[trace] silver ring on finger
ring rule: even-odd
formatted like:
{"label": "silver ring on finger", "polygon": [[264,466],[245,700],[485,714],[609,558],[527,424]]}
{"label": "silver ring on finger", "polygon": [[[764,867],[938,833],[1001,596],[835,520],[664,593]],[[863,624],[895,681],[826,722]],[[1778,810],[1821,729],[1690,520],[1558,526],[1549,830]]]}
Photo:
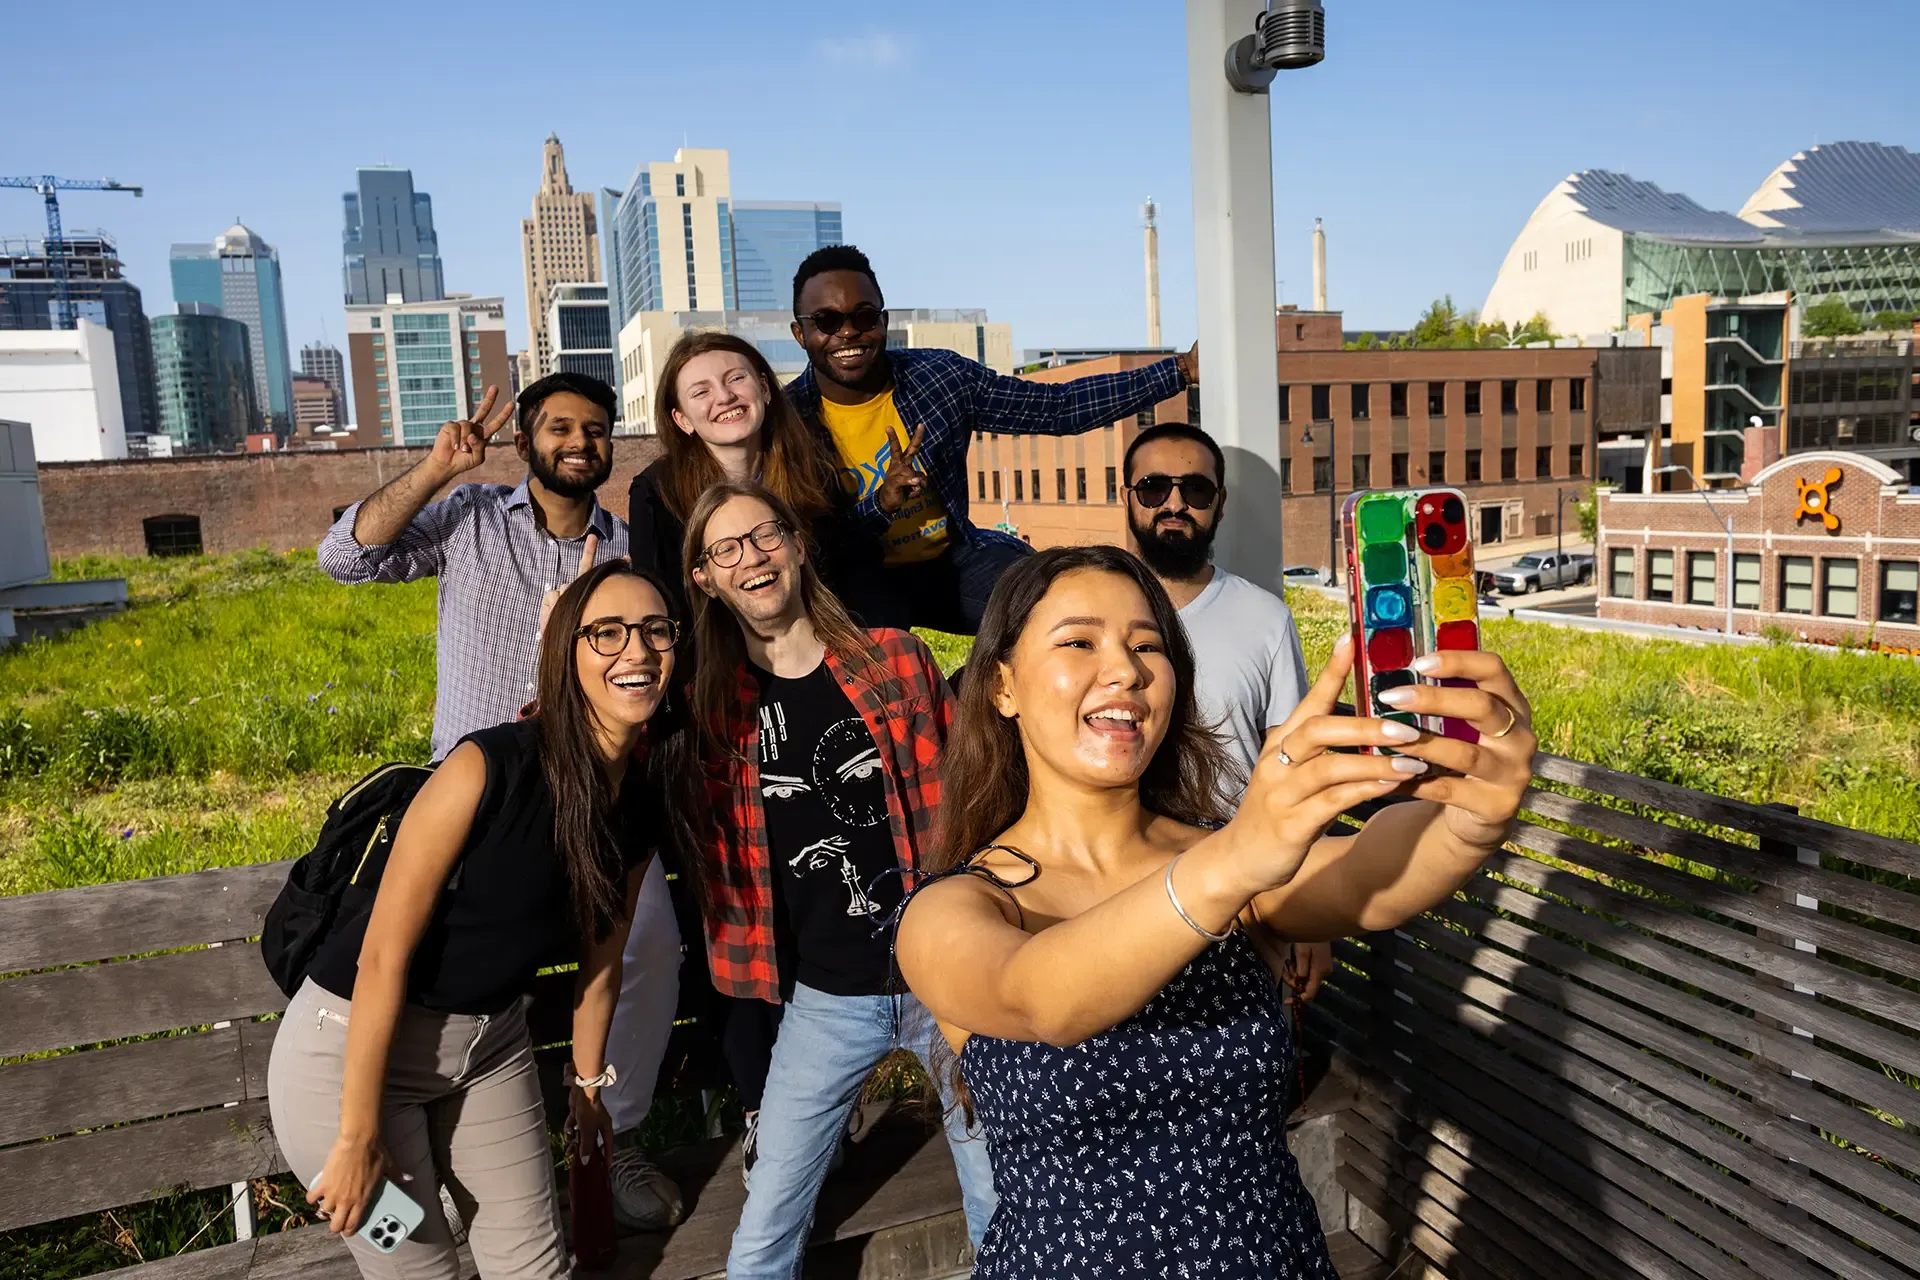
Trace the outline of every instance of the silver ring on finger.
{"label": "silver ring on finger", "polygon": [[1276,756],[1277,762],[1284,766],[1292,766],[1295,762],[1283,745],[1279,749]]}

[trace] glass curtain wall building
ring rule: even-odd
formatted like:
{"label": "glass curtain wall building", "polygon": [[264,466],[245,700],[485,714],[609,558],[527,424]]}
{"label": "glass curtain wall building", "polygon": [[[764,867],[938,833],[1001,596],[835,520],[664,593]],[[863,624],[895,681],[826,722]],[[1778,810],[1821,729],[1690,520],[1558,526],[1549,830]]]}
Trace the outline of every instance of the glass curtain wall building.
{"label": "glass curtain wall building", "polygon": [[792,279],[802,260],[819,248],[843,243],[842,215],[838,204],[758,202],[739,202],[733,206],[733,266],[737,309],[745,311],[774,311],[791,309]]}
{"label": "glass curtain wall building", "polygon": [[381,305],[395,297],[406,302],[437,301],[445,298],[442,262],[438,254],[430,195],[415,191],[410,170],[385,167],[369,167],[356,170],[356,190],[344,194],[343,270],[345,305]]}
{"label": "glass curtain wall building", "polygon": [[156,317],[151,321],[156,393],[161,431],[172,439],[176,451],[232,451],[244,448],[246,435],[257,428],[262,417],[258,406],[249,331],[243,323],[224,315],[212,305],[183,303],[178,314]]}
{"label": "glass curtain wall building", "polygon": [[282,286],[277,252],[255,233],[238,222],[208,245],[177,244],[172,247],[170,263],[175,303],[213,309],[245,325],[249,336],[257,404],[269,428],[284,436],[292,430],[292,375]]}
{"label": "glass curtain wall building", "polygon": [[586,374],[613,386],[619,385],[607,285],[603,284],[555,284],[546,325],[553,343],[553,367],[556,372],[574,372]]}
{"label": "glass curtain wall building", "polygon": [[[103,232],[71,232],[57,243],[65,259],[73,313],[111,331],[127,435],[158,434],[161,430],[155,394],[150,331],[140,289],[123,278],[116,242]],[[58,287],[43,239],[0,239],[0,330],[54,330]]]}

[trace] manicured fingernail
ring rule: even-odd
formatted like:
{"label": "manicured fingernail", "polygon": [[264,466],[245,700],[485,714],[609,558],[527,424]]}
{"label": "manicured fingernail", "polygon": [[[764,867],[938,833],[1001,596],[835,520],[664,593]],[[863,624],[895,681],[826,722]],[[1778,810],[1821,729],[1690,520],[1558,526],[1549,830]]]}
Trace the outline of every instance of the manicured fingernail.
{"label": "manicured fingernail", "polygon": [[1413,690],[1405,687],[1400,687],[1387,690],[1376,695],[1378,701],[1391,706],[1400,706],[1407,702],[1413,695]]}
{"label": "manicured fingernail", "polygon": [[1391,767],[1398,772],[1417,775],[1427,771],[1428,767],[1427,762],[1403,756],[1395,756],[1391,762]]}
{"label": "manicured fingernail", "polygon": [[1413,726],[1396,721],[1389,720],[1380,722],[1379,729],[1381,735],[1392,741],[1407,742],[1416,741],[1420,732]]}
{"label": "manicured fingernail", "polygon": [[1409,664],[1411,669],[1417,672],[1425,673],[1433,671],[1438,667],[1440,660],[1438,655],[1428,654],[1417,658]]}

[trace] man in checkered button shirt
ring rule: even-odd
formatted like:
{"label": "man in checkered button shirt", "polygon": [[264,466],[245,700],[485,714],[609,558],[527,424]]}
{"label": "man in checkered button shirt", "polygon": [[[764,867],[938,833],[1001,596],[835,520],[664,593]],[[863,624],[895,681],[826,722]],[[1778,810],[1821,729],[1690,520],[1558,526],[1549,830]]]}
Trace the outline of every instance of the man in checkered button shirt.
{"label": "man in checkered button shirt", "polygon": [[[612,388],[588,375],[562,372],[535,382],[521,393],[513,445],[528,464],[528,477],[519,485],[461,483],[437,502],[433,495],[483,464],[496,434],[514,417],[515,403],[490,388],[472,419],[444,424],[421,462],[339,516],[319,546],[318,563],[336,581],[350,585],[438,579],[437,683],[431,753],[440,760],[468,733],[512,720],[533,697],[542,602],[592,564],[627,555],[628,527],[594,498],[612,470],[610,427],[617,402]],[[679,1191],[632,1140],[650,1105],[679,997],[680,939],[663,868],[656,857],[643,880],[623,964],[622,988],[606,1050],[620,1077],[603,1092],[619,1141],[610,1165],[617,1217],[638,1229],[660,1229],[677,1223],[683,1210]]]}
{"label": "man in checkered button shirt", "polygon": [[1082,433],[1133,417],[1199,381],[1197,348],[1138,369],[1053,383],[1001,376],[981,363],[938,348],[888,349],[889,323],[881,290],[867,257],[853,246],[829,246],[808,255],[795,274],[793,335],[809,355],[809,368],[786,389],[795,407],[835,453],[852,507],[852,523],[874,539],[873,565],[856,569],[840,564],[837,580],[855,614],[871,625],[922,626],[965,635],[976,634],[983,609],[1002,571],[1033,549],[1016,537],[971,523],[966,466],[970,439],[979,432],[1061,436]]}

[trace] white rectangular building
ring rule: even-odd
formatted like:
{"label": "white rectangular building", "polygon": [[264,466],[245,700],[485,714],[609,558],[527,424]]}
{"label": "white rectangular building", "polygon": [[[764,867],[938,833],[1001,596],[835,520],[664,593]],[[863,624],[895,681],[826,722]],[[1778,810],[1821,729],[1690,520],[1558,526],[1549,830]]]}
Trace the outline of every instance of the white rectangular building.
{"label": "white rectangular building", "polygon": [[73,330],[0,330],[0,419],[28,422],[32,428],[35,454],[41,462],[88,461],[127,457],[125,422],[112,332],[82,317]]}

